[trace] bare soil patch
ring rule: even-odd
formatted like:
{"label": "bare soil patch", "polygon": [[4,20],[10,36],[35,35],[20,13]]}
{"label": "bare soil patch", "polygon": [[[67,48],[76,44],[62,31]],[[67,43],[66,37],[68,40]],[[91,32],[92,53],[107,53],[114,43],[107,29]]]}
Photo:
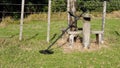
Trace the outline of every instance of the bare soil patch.
{"label": "bare soil patch", "polygon": [[81,41],[79,40],[78,40],[75,42],[74,42],[73,46],[70,46],[70,43],[65,39],[62,39],[62,38],[57,41],[57,45],[62,48],[64,53],[69,53],[77,51],[82,52],[88,52],[97,51],[103,48],[108,48],[107,43],[105,41],[104,44],[99,45],[94,41],[96,40],[92,40],[88,49],[85,49],[83,46]]}

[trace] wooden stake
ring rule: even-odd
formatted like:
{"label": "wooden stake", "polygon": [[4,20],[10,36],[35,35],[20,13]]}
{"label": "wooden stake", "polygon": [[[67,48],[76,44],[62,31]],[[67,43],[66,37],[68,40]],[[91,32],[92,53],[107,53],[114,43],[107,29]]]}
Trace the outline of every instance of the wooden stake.
{"label": "wooden stake", "polygon": [[23,22],[24,16],[24,6],[25,0],[22,0],[21,11],[21,17],[20,24],[20,28],[19,39],[21,42],[22,38],[23,26],[23,24],[24,20]]}
{"label": "wooden stake", "polygon": [[[67,11],[70,11],[70,0],[67,0]],[[69,26],[71,19],[70,21],[70,16],[68,12],[68,26]]]}
{"label": "wooden stake", "polygon": [[103,3],[103,10],[102,23],[102,32],[103,30],[102,39],[102,43],[104,43],[104,34],[105,24],[106,12],[106,6],[107,4],[105,0]]}
{"label": "wooden stake", "polygon": [[50,22],[51,18],[50,20],[51,14],[51,0],[49,0],[48,13],[48,21],[47,34],[47,41],[49,44],[50,34]]}

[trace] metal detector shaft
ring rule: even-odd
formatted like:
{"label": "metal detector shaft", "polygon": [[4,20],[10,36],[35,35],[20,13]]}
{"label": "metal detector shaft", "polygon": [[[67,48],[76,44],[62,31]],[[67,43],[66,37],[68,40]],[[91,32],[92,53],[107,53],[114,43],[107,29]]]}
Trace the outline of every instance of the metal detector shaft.
{"label": "metal detector shaft", "polygon": [[[50,49],[57,41],[60,37],[61,38],[70,27],[69,25],[62,33],[63,34],[60,34],[56,40],[50,44],[46,50]],[[81,14],[79,14],[81,15],[77,17],[81,17],[84,12]],[[73,15],[73,14],[72,15],[74,18],[78,18],[74,16]],[[75,23],[70,24],[73,25]],[[70,12],[69,13],[71,16]]]}
{"label": "metal detector shaft", "polygon": [[68,27],[61,33],[63,34],[60,34],[56,40],[52,43],[51,43],[47,49],[47,51],[50,47],[51,49],[51,45],[52,46],[56,43],[59,38],[61,38],[70,27]]}

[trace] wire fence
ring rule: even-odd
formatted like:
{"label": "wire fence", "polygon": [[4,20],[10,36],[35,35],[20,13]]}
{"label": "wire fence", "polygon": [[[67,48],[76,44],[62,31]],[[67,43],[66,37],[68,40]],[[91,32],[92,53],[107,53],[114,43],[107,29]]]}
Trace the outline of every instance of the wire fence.
{"label": "wire fence", "polygon": [[[40,38],[44,40],[46,40],[47,34],[47,21],[48,15],[47,17],[48,13],[47,10],[43,11],[36,11],[32,9],[29,9],[29,12],[28,9],[29,8],[25,8],[25,13],[24,11],[25,16],[24,20],[23,37],[27,38],[36,35],[36,37],[40,39]],[[0,24],[3,24],[0,27],[0,38],[6,38],[4,37],[10,38],[14,36],[19,36],[19,20],[21,12],[20,10],[18,11],[10,11],[0,10],[0,14],[1,18],[0,19],[1,23]],[[51,30],[50,35],[51,39],[54,34],[59,34],[63,28],[67,27],[68,26],[67,21],[67,5],[63,4],[60,4],[59,7],[56,7],[54,4],[52,7],[53,9],[56,8],[56,10],[53,10],[51,13]],[[102,20],[102,4],[97,6],[95,6],[99,9],[101,9],[101,12],[99,13],[93,13],[91,10],[90,14],[94,16],[91,17],[95,19],[98,17],[100,22],[97,23],[99,24],[93,25],[93,27],[97,25],[99,30],[101,26],[100,27]],[[25,7],[29,7],[35,6],[40,7],[48,7],[48,4],[25,4]],[[17,4],[5,3],[0,3],[0,6],[12,6],[10,7],[17,6],[21,6],[21,4]],[[18,14],[18,18],[17,20],[10,17],[6,18],[8,14],[8,16],[10,15],[14,15],[11,17],[16,17]],[[82,27],[82,21],[81,20],[79,21],[78,22],[79,27]],[[78,15],[82,12],[80,11],[79,10],[79,5],[77,8],[78,10],[77,15]],[[62,8],[66,10],[62,11]],[[92,5],[88,7],[93,7]],[[57,4],[57,3],[58,2],[54,3]],[[113,6],[111,7],[114,7],[115,5]],[[117,6],[118,6],[120,5],[116,5]],[[13,24],[10,23],[15,23]],[[6,25],[9,24],[8,26]],[[92,22],[94,22],[93,20]],[[5,26],[4,24],[5,22]]]}
{"label": "wire fence", "polygon": [[[44,38],[44,40],[46,39],[47,29],[47,12],[35,11],[32,9],[26,7],[30,7],[33,8],[32,6],[42,7],[43,6],[47,7],[49,5],[47,4],[25,4],[25,7],[24,18],[25,16],[24,20],[23,35],[23,39],[25,38],[29,38],[35,36],[35,34],[38,38],[39,40],[41,37],[42,41]],[[0,25],[1,23],[0,28],[0,38],[6,38],[19,37],[19,25],[20,21],[21,7],[20,9],[21,5],[22,4],[18,4],[4,3],[0,3],[0,7],[5,8],[14,8],[16,6],[20,8],[17,10],[9,10],[11,11],[4,10],[0,10],[0,17],[1,15],[0,22],[1,22]],[[17,20],[16,18],[17,15]],[[15,9],[17,9],[16,7]]]}

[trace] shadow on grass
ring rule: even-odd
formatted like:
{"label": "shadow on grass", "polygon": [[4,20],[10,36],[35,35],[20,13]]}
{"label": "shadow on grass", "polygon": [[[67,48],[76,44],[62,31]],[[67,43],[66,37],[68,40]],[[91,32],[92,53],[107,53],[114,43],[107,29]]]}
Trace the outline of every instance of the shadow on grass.
{"label": "shadow on grass", "polygon": [[115,31],[116,35],[120,36],[120,33],[117,31]]}
{"label": "shadow on grass", "polygon": [[10,36],[9,38],[12,38],[20,34],[18,33],[15,34]]}
{"label": "shadow on grass", "polygon": [[15,33],[17,34],[14,34],[10,36],[2,36],[4,37],[1,36],[0,38],[13,38],[18,35],[19,35],[19,33]]}
{"label": "shadow on grass", "polygon": [[50,40],[51,41],[57,36],[56,32]]}
{"label": "shadow on grass", "polygon": [[38,33],[36,33],[36,34],[29,38],[24,41],[26,41],[30,40],[34,38],[40,34]]}

